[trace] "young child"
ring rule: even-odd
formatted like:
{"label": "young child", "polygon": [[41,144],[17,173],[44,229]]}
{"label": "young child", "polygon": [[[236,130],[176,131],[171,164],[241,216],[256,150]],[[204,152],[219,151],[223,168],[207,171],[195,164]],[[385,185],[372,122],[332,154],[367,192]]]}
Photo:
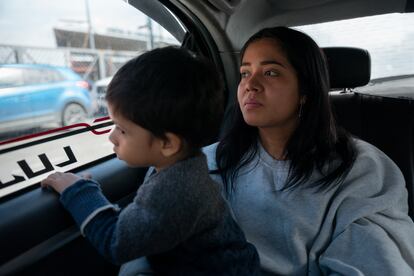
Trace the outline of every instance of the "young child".
{"label": "young child", "polygon": [[62,195],[60,199],[63,205],[72,215],[83,233],[102,255],[114,263],[122,264],[139,257],[146,256],[154,274],[169,275],[253,275],[259,274],[259,262],[256,249],[245,240],[244,234],[233,219],[217,184],[210,177],[205,157],[200,148],[212,138],[220,123],[222,106],[222,92],[220,82],[214,67],[205,61],[194,57],[185,50],[174,47],[168,47],[148,52],[128,62],[118,71],[109,85],[106,97],[110,116],[116,126],[109,137],[117,157],[133,167],[154,166],[156,173],[148,177],[140,187],[132,203],[120,211],[105,198],[96,182],[68,173],[53,173],[40,183],[43,187],[50,186]]}

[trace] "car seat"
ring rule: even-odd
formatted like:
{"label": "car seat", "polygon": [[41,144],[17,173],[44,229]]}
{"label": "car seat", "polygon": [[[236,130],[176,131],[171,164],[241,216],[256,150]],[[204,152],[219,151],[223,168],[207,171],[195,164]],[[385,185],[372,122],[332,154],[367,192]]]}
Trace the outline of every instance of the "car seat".
{"label": "car seat", "polygon": [[330,93],[331,104],[338,124],[346,129],[354,135],[376,146],[388,155],[400,168],[404,176],[408,193],[409,214],[413,219],[414,197],[413,199],[414,176],[413,146],[414,138],[413,132],[414,120],[414,99],[398,98],[392,97],[392,93],[388,96],[383,96],[373,95],[373,93],[367,94],[358,93],[356,87],[365,85],[369,82],[370,76],[370,57],[368,51],[359,48],[339,47],[331,47],[329,48],[323,48],[327,60],[330,73],[331,89],[341,91],[334,93]]}

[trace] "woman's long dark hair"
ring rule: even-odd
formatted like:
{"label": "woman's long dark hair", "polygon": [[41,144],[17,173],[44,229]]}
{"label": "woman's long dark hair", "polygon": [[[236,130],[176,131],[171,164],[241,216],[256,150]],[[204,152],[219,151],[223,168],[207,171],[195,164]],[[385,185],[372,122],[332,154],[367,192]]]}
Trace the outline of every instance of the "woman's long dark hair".
{"label": "woman's long dark hair", "polygon": [[[321,190],[329,189],[333,185],[340,185],[355,161],[356,150],[351,137],[346,131],[336,125],[331,109],[328,95],[329,89],[329,76],[324,55],[319,47],[310,37],[303,33],[286,27],[276,27],[263,29],[250,37],[241,50],[240,58],[243,59],[244,52],[251,43],[264,38],[274,39],[284,52],[288,60],[294,68],[297,74],[299,83],[299,92],[301,96],[306,96],[306,101],[303,105],[298,125],[288,141],[285,150],[285,158],[290,161],[290,170],[286,188],[293,188],[307,181],[315,169],[322,173],[323,177],[314,183],[309,183],[310,186],[316,186]],[[218,145],[216,152],[217,171],[221,176],[228,195],[234,188],[235,179],[239,170],[253,159],[258,150],[258,129],[245,123],[239,106],[235,98],[232,108],[230,126],[224,134]]]}

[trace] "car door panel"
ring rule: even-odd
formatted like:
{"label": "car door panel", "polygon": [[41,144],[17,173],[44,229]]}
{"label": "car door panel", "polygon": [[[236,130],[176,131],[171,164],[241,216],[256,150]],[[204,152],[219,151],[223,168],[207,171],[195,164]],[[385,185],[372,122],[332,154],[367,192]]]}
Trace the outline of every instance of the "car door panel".
{"label": "car door panel", "polygon": [[[31,275],[54,275],[60,270],[71,271],[71,275],[107,275],[115,275],[118,268],[108,263],[93,249],[85,238],[81,237],[78,228],[71,217],[60,204],[57,193],[37,187],[30,191],[26,191],[20,195],[13,195],[2,199],[0,206],[0,215],[2,219],[0,223],[0,248],[2,248],[0,256],[0,275],[9,275],[17,273],[27,273]],[[123,206],[132,200],[138,187],[145,175],[146,169],[135,169],[129,168],[121,161],[113,158],[100,164],[84,168],[77,172],[87,171],[92,174],[97,181],[101,183],[101,187],[109,200]],[[101,271],[102,267],[107,268]]]}

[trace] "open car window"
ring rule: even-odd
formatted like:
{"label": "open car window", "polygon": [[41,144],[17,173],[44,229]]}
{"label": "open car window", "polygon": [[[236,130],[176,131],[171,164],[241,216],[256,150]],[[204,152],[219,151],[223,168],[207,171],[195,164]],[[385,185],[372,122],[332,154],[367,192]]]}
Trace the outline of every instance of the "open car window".
{"label": "open car window", "polygon": [[296,27],[308,34],[322,47],[333,47],[337,46],[346,47],[357,47],[368,50],[371,58],[371,81],[367,86],[358,88],[354,90],[363,93],[400,98],[414,98],[414,50],[412,46],[414,42],[414,13],[395,13],[389,14],[364,17]]}
{"label": "open car window", "polygon": [[186,31],[181,23],[163,5],[156,1],[130,1],[130,4],[121,0],[27,1],[1,1],[0,47],[0,198],[37,183],[54,170],[65,172],[112,155],[112,144],[107,140],[113,124],[108,116],[105,100],[106,88],[114,74],[126,61],[153,48],[171,45],[181,45]]}

